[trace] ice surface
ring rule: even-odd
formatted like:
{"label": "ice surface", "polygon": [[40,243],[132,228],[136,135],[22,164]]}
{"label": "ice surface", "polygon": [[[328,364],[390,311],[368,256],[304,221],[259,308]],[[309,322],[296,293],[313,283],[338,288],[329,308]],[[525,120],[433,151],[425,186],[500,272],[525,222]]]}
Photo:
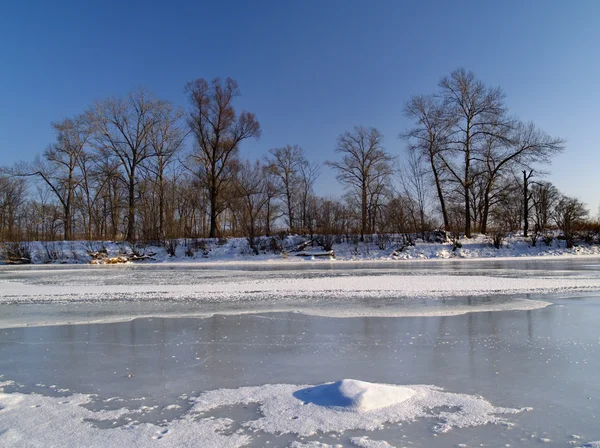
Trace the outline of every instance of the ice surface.
{"label": "ice surface", "polygon": [[[403,269],[340,269],[341,264],[281,271],[198,270],[196,266],[121,266],[114,268],[42,266],[20,269],[0,268],[0,295],[6,286],[29,285],[38,289],[31,299],[0,304],[0,382],[5,391],[0,400],[0,446],[21,446],[30,433],[45,445],[98,446],[204,446],[202,439],[215,446],[286,447],[296,442],[309,447],[349,447],[352,440],[406,446],[546,446],[582,445],[587,440],[598,440],[598,377],[592,374],[600,368],[600,309],[597,295],[582,295],[581,291],[593,291],[600,275],[598,262],[515,261],[505,264],[490,261],[408,264]],[[362,412],[349,406],[329,406],[297,398],[301,390],[319,388],[327,390],[335,378],[359,378],[370,382],[362,391],[373,391],[381,386],[406,387],[416,393],[400,403]],[[454,394],[516,410],[531,405],[534,411],[515,414],[491,413],[500,425],[480,424],[459,428],[464,418],[471,422],[488,412],[480,401],[463,406]],[[373,421],[372,416],[415,405],[428,393],[431,400],[416,420]],[[305,409],[316,409],[302,431],[323,427],[354,427],[341,433],[318,431],[307,437],[294,432]],[[197,399],[223,390],[232,395],[233,404],[201,409]],[[7,329],[15,322],[34,325],[67,322],[126,320],[145,315],[153,317],[112,324],[39,326]],[[471,294],[436,293],[439,280],[446,278],[455,285],[474,283]],[[314,280],[318,286],[301,297],[278,291],[273,284],[307,284]],[[217,295],[214,301],[199,292],[203,285],[213,292],[224,283],[243,285],[229,298]],[[349,278],[349,294],[331,295],[319,282],[338,285]],[[404,278],[397,285],[407,284],[407,293],[378,287],[390,283],[388,277]],[[367,416],[376,433],[350,425],[356,416]],[[338,389],[332,401],[360,402],[357,395]],[[258,397],[271,387],[272,397],[246,404],[245,387]],[[280,405],[282,419],[269,419],[263,412]],[[428,287],[423,294],[412,288],[409,276]],[[128,294],[154,284],[157,293]],[[154,318],[160,316],[213,316],[202,319]],[[77,299],[77,291],[88,290],[93,300]],[[44,303],[44,289],[61,288]],[[536,289],[510,290],[510,286],[543,285]],[[270,433],[263,429],[280,426],[291,432]],[[109,293],[112,286],[128,288],[114,297]],[[277,393],[287,388],[289,402]],[[371,316],[415,316],[400,319]],[[441,389],[413,384],[437,384]],[[575,432],[581,439],[567,439]]]}

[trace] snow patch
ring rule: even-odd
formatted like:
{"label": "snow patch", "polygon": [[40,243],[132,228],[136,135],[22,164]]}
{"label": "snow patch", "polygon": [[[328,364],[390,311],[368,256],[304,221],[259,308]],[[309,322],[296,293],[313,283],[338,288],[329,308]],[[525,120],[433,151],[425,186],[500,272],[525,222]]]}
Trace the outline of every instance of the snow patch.
{"label": "snow patch", "polygon": [[[179,418],[159,426],[151,424],[132,424],[101,430],[92,423],[100,421],[115,421],[135,411],[127,409],[92,411],[83,406],[92,400],[90,395],[74,394],[68,399],[31,394],[0,392],[0,446],[60,446],[64,447],[147,446],[159,440],[162,447],[213,446],[235,448],[251,444],[254,432],[260,431],[270,434],[294,434],[301,437],[324,433],[342,433],[348,430],[377,430],[387,423],[410,422],[418,418],[427,418],[452,429],[505,422],[505,416],[518,413],[523,410],[495,407],[481,397],[446,392],[435,386],[418,385],[404,386],[371,383],[354,380],[342,380],[315,386],[279,384],[207,391],[192,399],[192,408]],[[207,412],[232,406],[242,406],[257,403],[263,416],[255,420],[235,422],[226,416],[221,418],[203,417]],[[386,441],[376,441],[363,437],[357,437],[351,442],[360,447],[389,447]],[[291,446],[297,448],[324,448],[330,446],[316,442],[294,442]]]}

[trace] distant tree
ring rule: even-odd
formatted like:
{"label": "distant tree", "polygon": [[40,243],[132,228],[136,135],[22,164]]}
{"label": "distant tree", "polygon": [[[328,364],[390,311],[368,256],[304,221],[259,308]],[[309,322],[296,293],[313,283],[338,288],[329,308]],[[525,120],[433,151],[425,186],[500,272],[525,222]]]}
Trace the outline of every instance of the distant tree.
{"label": "distant tree", "polygon": [[302,148],[296,145],[288,145],[286,146],[269,150],[270,156],[267,160],[270,171],[278,178],[281,185],[281,194],[285,205],[287,217],[287,223],[291,233],[295,232],[295,211],[298,205],[298,199],[301,193],[301,181],[302,183],[301,171],[308,163]]}
{"label": "distant tree", "polygon": [[281,185],[277,176],[273,172],[269,165],[265,165],[263,168],[263,173],[265,185],[265,193],[267,197],[267,201],[265,205],[264,216],[265,214],[265,236],[271,236],[274,222],[282,216],[281,209],[281,205],[277,200],[281,195]]}
{"label": "distant tree", "polygon": [[241,222],[248,240],[250,247],[256,255],[258,254],[257,239],[259,230],[258,225],[260,216],[264,211],[269,199],[266,188],[266,184],[264,175],[264,167],[258,161],[254,162],[246,161],[240,165],[237,174],[234,179],[235,191],[240,202]]}
{"label": "distant tree", "polygon": [[557,188],[550,182],[536,182],[531,185],[530,192],[530,197],[533,209],[533,216],[536,232],[544,232],[550,225],[555,207],[561,196],[561,195]]}
{"label": "distant tree", "polygon": [[[523,123],[514,121],[507,130],[507,134],[501,139],[496,138],[495,133],[484,136],[483,150],[480,159],[481,175],[484,179],[483,192],[483,210],[481,232],[486,233],[487,220],[492,200],[492,195],[496,182],[501,175],[516,167],[523,167],[525,172],[532,173],[532,164],[543,164],[550,163],[551,157],[564,150],[564,140],[552,137],[535,127],[533,123]],[[527,237],[527,228],[529,221],[527,214],[529,207],[528,201],[525,199],[524,233]],[[527,186],[528,179],[527,174],[523,186]]]}
{"label": "distant tree", "polygon": [[56,142],[52,144],[45,150],[41,159],[38,157],[32,165],[22,165],[17,170],[17,175],[26,176],[38,176],[42,179],[59,202],[62,208],[63,236],[65,240],[72,240],[73,218],[73,208],[75,192],[81,181],[81,172],[79,171],[80,159],[90,138],[90,128],[82,117],[51,123],[56,135]]}
{"label": "distant tree", "polygon": [[361,241],[364,241],[364,234],[370,231],[368,219],[369,199],[369,192],[378,183],[390,176],[392,172],[391,164],[393,159],[384,149],[382,145],[382,135],[376,128],[355,127],[353,132],[347,131],[338,137],[336,152],[342,153],[342,160],[338,162],[329,161],[325,163],[337,172],[337,179],[359,195],[361,211]]}
{"label": "distant tree", "polygon": [[589,212],[585,206],[585,204],[576,198],[565,196],[561,196],[556,204],[553,215],[554,220],[556,224],[563,233],[568,247],[573,247],[574,243],[575,232],[578,226],[582,224],[589,216]]}
{"label": "distant tree", "polygon": [[11,241],[20,239],[24,237],[23,230],[20,226],[22,219],[26,214],[27,196],[27,187],[25,178],[11,176],[8,169],[0,170],[0,241]]}
{"label": "distant tree", "polygon": [[233,100],[240,94],[237,83],[228,77],[224,82],[216,77],[210,84],[205,80],[200,78],[188,83],[185,90],[188,95],[191,107],[188,123],[195,138],[196,145],[194,155],[195,159],[203,173],[202,179],[208,192],[210,207],[210,228],[209,235],[212,239],[218,235],[218,216],[224,209],[225,203],[223,195],[226,184],[231,180],[232,168],[238,153],[239,145],[243,140],[253,137],[259,138],[261,132],[259,123],[253,113],[243,111],[238,117],[232,104]]}

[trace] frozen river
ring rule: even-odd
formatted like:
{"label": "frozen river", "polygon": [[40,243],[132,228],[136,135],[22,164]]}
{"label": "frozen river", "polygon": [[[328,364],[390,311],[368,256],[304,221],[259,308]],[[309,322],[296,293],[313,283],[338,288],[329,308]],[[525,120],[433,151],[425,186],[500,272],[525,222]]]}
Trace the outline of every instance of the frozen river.
{"label": "frozen river", "polygon": [[[600,260],[538,261],[529,260],[407,263],[256,265],[75,267],[69,266],[0,268],[0,384],[0,446],[54,445],[69,446],[307,446],[439,447],[458,446],[581,446],[600,438]],[[314,389],[309,386],[350,379],[369,383],[345,382]],[[383,388],[382,384],[404,386]]]}

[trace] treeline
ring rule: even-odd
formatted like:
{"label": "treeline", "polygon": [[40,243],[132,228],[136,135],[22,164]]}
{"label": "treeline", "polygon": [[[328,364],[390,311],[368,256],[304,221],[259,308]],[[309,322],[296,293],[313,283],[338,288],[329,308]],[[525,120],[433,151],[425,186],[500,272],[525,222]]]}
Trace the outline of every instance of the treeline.
{"label": "treeline", "polygon": [[508,112],[503,90],[485,85],[471,73],[460,68],[442,79],[435,93],[414,96],[405,104],[405,114],[415,125],[399,135],[407,144],[406,154],[391,154],[384,147],[382,134],[375,128],[358,126],[341,134],[337,139],[335,160],[326,162],[347,191],[343,198],[330,198],[313,190],[322,167],[308,159],[302,147],[291,144],[268,150],[261,160],[246,160],[239,149],[244,140],[260,138],[260,123],[253,113],[235,111],[234,102],[240,92],[234,79],[194,80],[184,87],[190,104],[186,112],[140,88],[123,98],[110,98],[95,102],[82,114],[52,124],[57,139],[34,161],[2,168],[0,176],[0,241],[75,239],[95,240],[164,241],[175,238],[245,236],[254,250],[257,237],[282,232],[329,235],[389,233],[425,233],[438,228],[470,237],[473,232],[504,233],[521,229],[539,234],[556,226],[571,236],[588,217],[588,212],[579,200],[563,196],[551,183],[542,181],[539,166],[564,149],[564,140],[547,135],[531,123],[523,123]]}

